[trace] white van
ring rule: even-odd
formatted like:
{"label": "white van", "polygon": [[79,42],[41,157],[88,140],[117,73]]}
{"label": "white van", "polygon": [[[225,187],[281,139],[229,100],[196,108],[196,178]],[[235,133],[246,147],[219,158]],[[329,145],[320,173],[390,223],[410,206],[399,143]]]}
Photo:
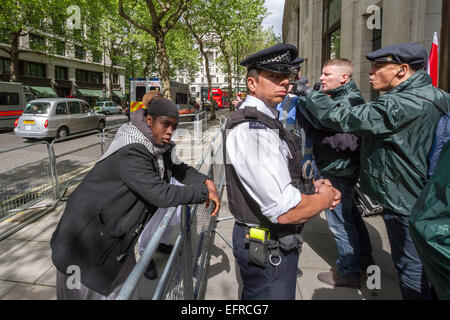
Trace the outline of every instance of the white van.
{"label": "white van", "polygon": [[0,82],[0,129],[9,129],[14,128],[15,121],[22,115],[25,106],[27,102],[23,87],[21,83],[4,82]]}

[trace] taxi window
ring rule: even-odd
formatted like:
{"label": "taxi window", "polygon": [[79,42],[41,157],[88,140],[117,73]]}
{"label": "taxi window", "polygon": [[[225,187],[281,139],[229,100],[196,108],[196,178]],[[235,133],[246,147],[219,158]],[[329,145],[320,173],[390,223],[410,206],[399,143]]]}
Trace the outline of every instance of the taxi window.
{"label": "taxi window", "polygon": [[82,103],[82,108],[84,113],[89,113],[91,109],[89,105],[86,103]]}
{"label": "taxi window", "polygon": [[50,107],[50,103],[44,102],[34,102],[32,103],[28,103],[23,113],[28,114],[48,114],[49,109]]}
{"label": "taxi window", "polygon": [[70,102],[68,103],[69,107],[70,113],[73,114],[81,113],[81,110],[79,102]]}
{"label": "taxi window", "polygon": [[66,103],[58,103],[56,109],[56,114],[67,114],[67,107]]}

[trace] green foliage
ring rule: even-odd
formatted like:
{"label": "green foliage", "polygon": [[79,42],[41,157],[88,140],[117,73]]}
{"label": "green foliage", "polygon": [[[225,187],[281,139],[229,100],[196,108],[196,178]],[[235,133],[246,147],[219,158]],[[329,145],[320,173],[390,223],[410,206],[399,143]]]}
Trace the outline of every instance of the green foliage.
{"label": "green foliage", "polygon": [[181,75],[188,78],[189,82],[193,82],[195,75],[199,69],[199,60],[201,60],[198,50],[195,49],[192,36],[186,28],[182,24],[178,24],[166,35],[167,50],[170,61],[170,73],[171,77],[175,77],[177,72],[181,73]]}

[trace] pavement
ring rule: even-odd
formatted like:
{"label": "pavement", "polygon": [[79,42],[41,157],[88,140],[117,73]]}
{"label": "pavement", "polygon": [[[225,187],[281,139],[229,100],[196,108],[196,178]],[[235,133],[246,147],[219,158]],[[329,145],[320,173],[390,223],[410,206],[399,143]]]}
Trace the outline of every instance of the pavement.
{"label": "pavement", "polygon": [[[302,233],[304,240],[298,266],[304,274],[297,278],[296,300],[401,300],[401,294],[395,269],[390,254],[390,247],[385,226],[381,216],[375,216],[364,218],[370,237],[373,248],[373,257],[381,272],[380,290],[369,290],[364,281],[361,290],[340,287],[336,288],[320,282],[316,277],[320,272],[329,271],[331,267],[336,268],[337,250],[334,239],[328,227],[324,212],[307,222]],[[211,249],[211,256],[208,271],[205,300],[237,300],[241,296],[242,288],[242,281],[239,275],[239,269],[233,254],[232,249],[216,231]],[[218,222],[216,229],[229,240],[231,240],[234,223],[233,219]],[[231,216],[225,191],[222,201],[222,206],[220,212],[220,218]]]}
{"label": "pavement", "polygon": [[[304,274],[297,279],[296,300],[399,300],[401,297],[395,270],[391,259],[389,244],[385,227],[380,216],[365,218],[371,238],[374,258],[381,271],[381,290],[369,290],[364,284],[361,290],[345,288],[334,288],[318,281],[317,274],[323,271],[327,271],[334,266],[337,258],[337,252],[334,240],[328,228],[323,212],[306,224],[303,234],[305,242],[303,246],[299,261],[299,267]],[[1,242],[0,249],[0,300],[56,300],[56,270],[51,261],[51,252],[49,242],[65,207],[65,202],[60,202],[55,210],[34,223],[24,228]],[[226,242],[215,232],[208,269],[205,300],[239,300],[242,284],[232,250]],[[231,241],[234,219],[219,221],[216,229]],[[139,296],[144,299],[150,299],[152,295],[142,290],[146,288],[155,288],[155,282],[145,284],[146,279],[139,287]],[[231,216],[228,208],[227,197],[225,191],[219,218]],[[161,271],[164,264],[164,255],[160,255],[156,259],[158,267]]]}

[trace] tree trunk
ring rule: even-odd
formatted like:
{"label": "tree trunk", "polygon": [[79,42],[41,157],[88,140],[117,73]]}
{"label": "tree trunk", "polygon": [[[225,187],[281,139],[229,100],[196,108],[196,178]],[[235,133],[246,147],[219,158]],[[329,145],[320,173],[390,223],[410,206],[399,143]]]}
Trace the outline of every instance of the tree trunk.
{"label": "tree trunk", "polygon": [[169,64],[168,59],[165,42],[165,35],[158,35],[155,39],[156,43],[158,63],[159,63],[159,69],[160,79],[162,87],[163,92],[162,92],[165,98],[172,100],[171,93],[169,74]]}
{"label": "tree trunk", "polygon": [[114,64],[112,63],[111,62],[109,76],[108,75],[109,80],[108,93],[108,100],[112,101],[113,87],[113,68]]}
{"label": "tree trunk", "polygon": [[11,33],[11,42],[10,57],[11,61],[10,68],[10,82],[18,82],[19,78],[19,42],[20,32],[14,32],[16,33]]}
{"label": "tree trunk", "polygon": [[[199,44],[200,51],[202,55],[205,60],[205,68],[208,85],[208,92],[211,93],[212,85],[212,81],[210,72],[209,67],[209,61],[207,53],[204,49],[203,44],[204,43],[198,42]],[[210,110],[211,112],[210,116],[210,120],[214,120],[216,117],[215,112],[216,106],[213,99],[213,101],[211,103]]]}
{"label": "tree trunk", "polygon": [[[226,50],[225,45],[226,44],[222,41],[220,41],[220,45],[221,51],[225,59],[226,64],[227,68],[228,84],[228,91],[229,97],[231,100],[232,94],[232,68],[230,60],[230,56]],[[230,112],[234,111],[234,107],[230,102]]]}

